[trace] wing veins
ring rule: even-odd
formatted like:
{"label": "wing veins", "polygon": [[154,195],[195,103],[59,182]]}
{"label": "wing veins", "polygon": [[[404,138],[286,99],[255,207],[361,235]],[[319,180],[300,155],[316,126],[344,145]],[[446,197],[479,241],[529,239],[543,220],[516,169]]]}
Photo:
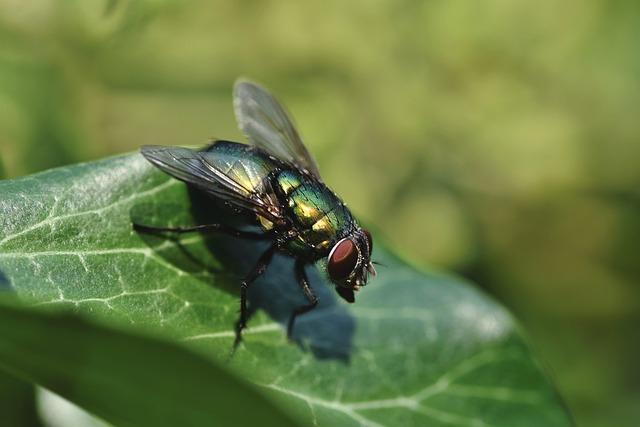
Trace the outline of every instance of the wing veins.
{"label": "wing veins", "polygon": [[284,107],[265,89],[254,83],[238,80],[234,88],[234,108],[237,120],[241,130],[248,138],[252,144],[262,149],[288,163],[300,170],[314,176],[316,180],[321,181],[317,165],[306,148],[292,120]]}
{"label": "wing veins", "polygon": [[[196,187],[203,191],[228,202],[240,208],[249,210],[268,219],[273,222],[279,222],[283,219],[278,212],[273,212],[268,208],[273,203],[267,204],[261,196],[271,202],[269,194],[250,191],[227,175],[213,164],[209,162],[203,152],[177,147],[143,146],[141,150],[143,155],[152,163],[171,176]],[[241,164],[243,168],[246,174],[245,165]]]}

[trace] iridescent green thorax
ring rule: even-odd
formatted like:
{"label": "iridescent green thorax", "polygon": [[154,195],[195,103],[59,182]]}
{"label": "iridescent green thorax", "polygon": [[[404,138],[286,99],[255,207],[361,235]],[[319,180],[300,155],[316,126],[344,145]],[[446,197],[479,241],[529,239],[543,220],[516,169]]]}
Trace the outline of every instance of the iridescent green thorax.
{"label": "iridescent green thorax", "polygon": [[278,174],[276,179],[281,190],[284,195],[288,196],[295,190],[305,181],[303,176],[299,172],[292,170],[281,170]]}
{"label": "iridescent green thorax", "polygon": [[294,252],[306,252],[313,250],[323,254],[330,249],[331,244],[354,228],[355,222],[349,211],[338,197],[322,183],[307,179],[297,171],[291,170],[280,171],[277,177],[278,184],[287,199],[286,204],[292,218],[300,234],[298,238],[293,240],[287,247]]}

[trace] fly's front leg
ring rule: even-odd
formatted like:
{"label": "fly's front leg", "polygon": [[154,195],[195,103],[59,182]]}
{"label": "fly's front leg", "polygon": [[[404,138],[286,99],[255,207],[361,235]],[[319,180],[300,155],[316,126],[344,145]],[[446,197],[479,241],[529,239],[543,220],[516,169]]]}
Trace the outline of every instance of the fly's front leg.
{"label": "fly's front leg", "polygon": [[235,229],[223,224],[208,224],[185,227],[157,227],[134,223],[133,224],[134,230],[144,233],[154,233],[169,232],[178,233],[201,232],[217,232],[235,237],[254,240],[267,240],[272,238],[272,233],[257,233]]}
{"label": "fly's front leg", "polygon": [[309,303],[309,304],[298,307],[292,313],[289,319],[287,331],[287,335],[290,340],[292,336],[293,328],[296,317],[309,311],[315,308],[318,303],[318,299],[310,286],[305,270],[306,263],[301,259],[297,259],[295,263],[295,269],[297,281]]}
{"label": "fly's front leg", "polygon": [[241,341],[241,331],[245,328],[247,319],[247,291],[249,286],[261,275],[262,275],[270,263],[274,254],[277,249],[277,244],[272,244],[261,256],[253,268],[245,277],[241,283],[240,317],[236,323],[235,334],[236,334],[233,348],[235,350]]}

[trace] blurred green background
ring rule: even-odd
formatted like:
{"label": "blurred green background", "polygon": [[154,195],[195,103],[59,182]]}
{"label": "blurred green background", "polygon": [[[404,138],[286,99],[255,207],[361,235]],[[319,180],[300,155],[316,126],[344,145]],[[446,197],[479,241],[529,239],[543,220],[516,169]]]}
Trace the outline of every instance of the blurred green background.
{"label": "blurred green background", "polygon": [[231,87],[237,76],[247,76],[269,86],[292,112],[327,181],[363,219],[373,224],[414,263],[465,274],[512,309],[522,323],[581,426],[636,426],[640,416],[640,286],[640,2],[595,0],[537,1],[492,0],[483,2],[437,1],[216,1],[0,0],[0,173],[9,179],[56,166],[134,150],[142,144],[205,144],[211,136],[239,140],[231,105]]}

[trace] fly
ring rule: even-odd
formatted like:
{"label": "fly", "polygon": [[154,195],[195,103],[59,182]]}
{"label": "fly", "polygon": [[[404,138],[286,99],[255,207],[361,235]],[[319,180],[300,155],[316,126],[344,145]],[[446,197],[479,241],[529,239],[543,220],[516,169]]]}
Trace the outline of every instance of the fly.
{"label": "fly", "polygon": [[236,119],[241,130],[249,140],[250,145],[219,140],[200,150],[169,146],[143,146],[140,151],[146,159],[165,173],[198,189],[215,199],[221,200],[237,209],[252,214],[260,231],[256,232],[238,230],[221,223],[177,228],[161,228],[138,224],[133,227],[140,232],[219,232],[239,238],[270,241],[270,245],[241,282],[240,315],[236,323],[234,349],[239,343],[247,321],[247,289],[267,268],[276,252],[284,253],[295,259],[295,277],[308,303],[293,310],[288,320],[287,335],[291,338],[296,317],[316,308],[318,300],[311,287],[304,268],[325,258],[327,275],[339,296],[351,304],[355,301],[355,292],[367,284],[369,277],[377,274],[370,257],[373,246],[371,234],[361,227],[341,199],[323,183],[316,163],[306,148],[284,107],[266,90],[257,84],[241,80],[235,83],[233,96]]}

